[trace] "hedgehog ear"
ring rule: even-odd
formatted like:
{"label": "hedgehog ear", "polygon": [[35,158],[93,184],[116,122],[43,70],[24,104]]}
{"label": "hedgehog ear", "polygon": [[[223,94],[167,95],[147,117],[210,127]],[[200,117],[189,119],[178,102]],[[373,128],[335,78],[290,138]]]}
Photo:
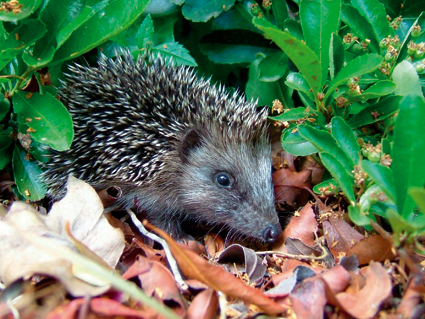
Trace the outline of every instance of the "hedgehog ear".
{"label": "hedgehog ear", "polygon": [[200,133],[197,129],[192,129],[187,132],[186,133],[182,141],[179,150],[179,154],[181,159],[185,164],[188,160],[188,158],[192,151],[200,146],[202,142],[202,138]]}

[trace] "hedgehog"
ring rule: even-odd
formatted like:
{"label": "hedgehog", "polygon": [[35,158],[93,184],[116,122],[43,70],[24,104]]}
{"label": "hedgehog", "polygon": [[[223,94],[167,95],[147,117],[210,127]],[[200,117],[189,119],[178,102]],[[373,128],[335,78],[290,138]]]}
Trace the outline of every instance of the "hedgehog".
{"label": "hedgehog", "polygon": [[75,134],[73,144],[69,150],[51,155],[51,160],[45,164],[43,178],[47,185],[49,198],[56,200],[64,196],[68,174],[87,182],[98,191],[113,186],[122,189],[122,195],[116,203],[121,209],[134,208],[143,211],[149,221],[178,239],[190,237],[182,228],[182,222],[189,221],[228,230],[228,234],[266,243],[276,241],[282,231],[275,208],[272,180],[271,149],[267,133],[267,108],[259,109],[254,101],[247,101],[245,97],[237,92],[229,94],[223,85],[212,85],[210,79],[198,76],[192,67],[178,66],[171,60],[152,53],[139,54],[136,59],[128,52],[122,52],[113,60],[102,54],[96,67],[75,64],[69,67],[70,71],[58,92],[61,101],[66,105],[73,119]]}

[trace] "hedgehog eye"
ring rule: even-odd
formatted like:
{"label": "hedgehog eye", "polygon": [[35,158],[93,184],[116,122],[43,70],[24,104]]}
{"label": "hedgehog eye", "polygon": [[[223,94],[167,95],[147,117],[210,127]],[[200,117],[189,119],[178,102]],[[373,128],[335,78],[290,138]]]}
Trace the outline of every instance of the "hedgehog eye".
{"label": "hedgehog eye", "polygon": [[231,186],[231,179],[228,174],[224,173],[218,173],[216,177],[216,181],[218,185],[223,187],[227,187]]}

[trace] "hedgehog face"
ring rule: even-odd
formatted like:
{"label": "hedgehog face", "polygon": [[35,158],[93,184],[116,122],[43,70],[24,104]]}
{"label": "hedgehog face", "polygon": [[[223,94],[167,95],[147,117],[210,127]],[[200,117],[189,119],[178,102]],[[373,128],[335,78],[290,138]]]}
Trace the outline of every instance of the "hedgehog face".
{"label": "hedgehog face", "polygon": [[265,137],[250,144],[241,142],[236,139],[226,139],[223,144],[223,138],[218,139],[209,132],[205,134],[196,130],[192,130],[187,133],[180,149],[180,156],[183,164],[180,176],[179,191],[178,197],[182,207],[186,207],[188,214],[203,221],[218,225],[223,225],[236,235],[253,238],[268,242],[276,240],[280,235],[281,229],[274,205],[274,197],[271,176],[271,166],[270,147]]}

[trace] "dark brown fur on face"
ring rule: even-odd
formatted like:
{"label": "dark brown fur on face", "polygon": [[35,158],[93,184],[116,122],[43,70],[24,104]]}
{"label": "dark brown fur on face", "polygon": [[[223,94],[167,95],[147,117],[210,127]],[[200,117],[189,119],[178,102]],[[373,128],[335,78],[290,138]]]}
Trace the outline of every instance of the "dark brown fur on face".
{"label": "dark brown fur on face", "polygon": [[123,58],[119,57],[114,61],[102,56],[97,68],[78,66],[71,67],[72,73],[59,94],[73,117],[75,132],[75,139],[70,151],[55,154],[45,168],[44,178],[49,186],[49,195],[54,198],[60,198],[64,194],[67,175],[71,174],[89,183],[98,190],[112,185],[120,187],[124,191],[119,203],[125,208],[133,207],[135,202],[152,223],[179,238],[186,237],[180,226],[180,220],[187,219],[204,222],[211,225],[223,225],[236,234],[269,242],[274,241],[280,234],[281,230],[275,210],[271,173],[270,147],[266,135],[266,111],[258,112],[256,105],[235,94],[229,97],[224,88],[211,85],[208,80],[198,78],[192,69],[184,66],[177,67],[159,57],[143,56],[134,61],[129,53],[125,53]]}

